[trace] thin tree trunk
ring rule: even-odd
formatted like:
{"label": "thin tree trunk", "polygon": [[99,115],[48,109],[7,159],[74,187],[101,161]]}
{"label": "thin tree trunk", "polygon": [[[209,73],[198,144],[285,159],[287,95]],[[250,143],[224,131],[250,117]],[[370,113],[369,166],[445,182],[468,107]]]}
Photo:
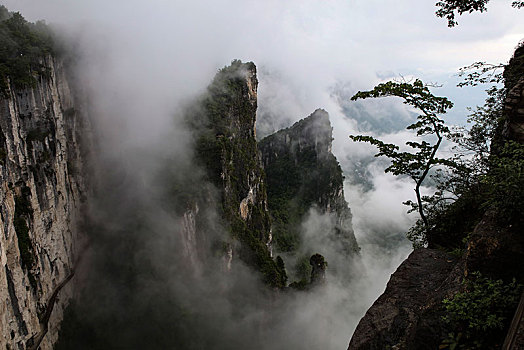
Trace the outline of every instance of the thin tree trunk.
{"label": "thin tree trunk", "polygon": [[442,136],[441,136],[436,124],[432,123],[438,140],[434,147],[426,165],[425,169],[423,173],[417,182],[415,190],[417,198],[418,208],[419,213],[423,221],[426,228],[426,234],[430,233],[429,232],[429,223],[427,218],[424,213],[420,192],[420,188],[423,182],[427,176],[431,167],[434,158],[442,140]]}

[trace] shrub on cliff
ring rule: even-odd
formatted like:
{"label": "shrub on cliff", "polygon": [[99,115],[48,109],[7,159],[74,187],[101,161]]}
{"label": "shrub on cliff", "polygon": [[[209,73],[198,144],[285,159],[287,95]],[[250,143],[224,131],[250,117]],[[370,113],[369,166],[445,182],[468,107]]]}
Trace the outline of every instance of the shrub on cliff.
{"label": "shrub on cliff", "polygon": [[454,332],[444,341],[444,345],[453,345],[469,349],[480,349],[500,347],[501,335],[505,334],[504,330],[512,316],[519,301],[522,285],[518,285],[514,279],[512,283],[504,284],[502,280],[492,280],[483,276],[478,272],[472,274],[472,279],[465,281],[465,291],[457,294],[452,299],[445,299],[443,303],[446,313],[443,320]]}
{"label": "shrub on cliff", "polygon": [[12,85],[19,88],[34,86],[39,76],[45,76],[49,73],[42,60],[48,55],[53,53],[54,42],[49,28],[42,22],[31,23],[25,20],[23,16],[18,12],[12,13],[8,12],[4,6],[0,6],[0,92],[5,96],[7,92],[9,79]]}

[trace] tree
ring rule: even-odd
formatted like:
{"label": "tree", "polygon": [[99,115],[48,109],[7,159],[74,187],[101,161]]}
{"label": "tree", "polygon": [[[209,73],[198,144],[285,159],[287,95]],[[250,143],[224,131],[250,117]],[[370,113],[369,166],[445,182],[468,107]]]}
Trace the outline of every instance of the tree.
{"label": "tree", "polygon": [[[483,12],[487,11],[486,4],[491,0],[444,0],[436,3],[436,7],[437,6],[441,8],[436,11],[436,16],[443,18],[445,17],[448,21],[448,26],[453,27],[459,23],[455,19],[455,13],[461,15],[464,13],[471,13],[476,11]],[[524,1],[512,1],[512,7],[516,8],[520,8],[524,7]]]}
{"label": "tree", "polygon": [[[415,183],[416,203],[408,201],[403,204],[412,205],[412,210],[418,211],[426,233],[429,229],[430,225],[423,202],[424,198],[421,194],[420,190],[431,169],[438,165],[455,166],[454,162],[448,159],[438,158],[436,155],[444,137],[451,137],[451,132],[449,128],[439,116],[452,107],[453,103],[446,98],[434,96],[423,82],[417,79],[413,82],[399,82],[391,81],[377,85],[373,90],[361,92],[361,90],[351,98],[353,100],[393,96],[402,98],[405,104],[412,106],[421,112],[417,117],[417,121],[406,127],[415,132],[420,141],[409,141],[405,144],[410,147],[412,151],[400,151],[400,146],[393,144],[388,144],[371,136],[355,135],[349,136],[353,140],[359,142],[367,142],[377,147],[379,151],[374,157],[386,156],[392,163],[384,170],[398,176],[408,175]],[[430,135],[434,136],[432,140],[428,141]]]}

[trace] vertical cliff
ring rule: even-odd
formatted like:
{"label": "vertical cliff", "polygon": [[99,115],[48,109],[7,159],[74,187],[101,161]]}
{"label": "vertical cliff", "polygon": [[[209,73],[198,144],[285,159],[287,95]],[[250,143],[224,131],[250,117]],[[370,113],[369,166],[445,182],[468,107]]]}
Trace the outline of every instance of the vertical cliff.
{"label": "vertical cliff", "polygon": [[[219,214],[223,221],[223,225],[229,232],[231,239],[220,243],[227,261],[225,265],[230,266],[232,258],[238,257],[263,273],[265,282],[274,287],[283,287],[285,283],[285,273],[271,257],[270,247],[272,238],[271,234],[265,182],[265,175],[258,152],[255,130],[257,103],[257,91],[258,83],[255,64],[233,61],[231,65],[220,70],[208,88],[205,95],[189,115],[188,120],[195,136],[195,159],[204,169],[203,179],[213,185],[213,189],[208,189],[208,199],[215,192]],[[200,206],[206,205],[201,202]]]}
{"label": "vertical cliff", "polygon": [[[314,232],[317,237],[324,236],[339,254],[348,258],[357,253],[359,249],[352,228],[352,215],[344,196],[342,170],[331,150],[332,144],[332,129],[327,112],[319,109],[309,116],[291,126],[265,138],[259,144],[265,169],[267,176],[269,207],[273,222],[273,237],[278,251],[294,253],[303,249],[302,253],[312,254],[317,252],[303,250],[304,236],[303,231],[308,230],[303,225],[312,209],[318,215],[322,216],[327,225],[321,225],[317,230],[326,232]],[[332,262],[328,256],[328,264]]]}
{"label": "vertical cliff", "polygon": [[[45,327],[43,323],[50,298],[58,285],[72,273],[77,255],[77,226],[82,204],[85,200],[84,163],[80,145],[83,133],[88,131],[86,123],[78,111],[61,62],[49,57],[43,61],[49,72],[49,78],[40,78],[35,87],[22,89],[8,88],[8,96],[0,101],[0,144],[0,178],[2,189],[0,193],[1,212],[0,221],[4,233],[0,236],[1,260],[0,280],[4,287],[0,289],[1,307],[0,328],[5,342],[0,345],[20,348]],[[49,332],[41,348],[50,348],[56,337],[62,310],[71,294],[69,290],[63,290],[49,322]]]}
{"label": "vertical cliff", "polygon": [[[78,254],[77,249],[78,224],[83,203],[86,198],[85,167],[81,141],[89,130],[87,123],[79,111],[62,62],[51,55],[40,52],[25,39],[30,38],[36,41],[41,39],[21,16],[9,14],[1,7],[2,42],[10,40],[2,54],[1,66],[0,129],[0,231],[0,347],[4,349],[22,349],[29,348],[42,340],[41,349],[50,349],[56,340],[63,309],[71,296],[71,291],[65,283],[72,275]],[[7,56],[11,49],[21,57],[19,61],[9,60]]]}

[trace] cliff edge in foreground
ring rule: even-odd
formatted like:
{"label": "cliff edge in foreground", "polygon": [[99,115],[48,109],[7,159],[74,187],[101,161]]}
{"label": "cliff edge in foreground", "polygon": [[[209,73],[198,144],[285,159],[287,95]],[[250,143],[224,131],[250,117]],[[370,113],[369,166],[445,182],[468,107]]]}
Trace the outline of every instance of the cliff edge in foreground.
{"label": "cliff edge in foreground", "polygon": [[524,259],[524,244],[522,210],[523,167],[524,93],[524,46],[520,45],[504,71],[506,92],[497,129],[491,143],[490,165],[482,181],[455,202],[441,215],[437,225],[427,233],[428,245],[433,249],[423,248],[414,251],[392,276],[385,291],[367,312],[358,325],[349,344],[349,349],[446,349],[461,346],[465,348],[490,348],[519,349],[523,347],[524,322],[522,318],[522,304],[517,308],[521,296],[518,284],[524,282],[524,271],[521,266]]}

